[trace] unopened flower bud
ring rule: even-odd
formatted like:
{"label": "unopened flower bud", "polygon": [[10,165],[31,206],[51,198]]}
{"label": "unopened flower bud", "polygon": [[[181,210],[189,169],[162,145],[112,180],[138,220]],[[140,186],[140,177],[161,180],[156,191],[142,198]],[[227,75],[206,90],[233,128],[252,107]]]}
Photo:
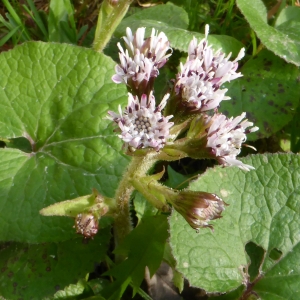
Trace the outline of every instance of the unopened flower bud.
{"label": "unopened flower bud", "polygon": [[76,231],[77,233],[82,235],[86,238],[92,238],[97,234],[98,230],[98,218],[96,218],[93,214],[81,213],[77,215],[75,219],[75,225]]}
{"label": "unopened flower bud", "polygon": [[214,219],[221,218],[221,214],[227,204],[220,199],[217,195],[204,192],[184,191],[180,191],[177,198],[172,202],[173,208],[177,211],[182,215],[192,228],[197,229],[204,227],[208,227],[212,229],[214,227],[207,222]]}
{"label": "unopened flower bud", "polygon": [[204,192],[188,191],[187,190],[179,191],[165,186],[156,181],[161,178],[163,172],[157,174],[136,179],[132,179],[133,186],[152,204],[159,209],[164,210],[167,203],[172,204],[173,208],[179,212],[186,220],[192,228],[197,229],[204,227],[213,227],[207,222],[221,217],[221,214],[227,204],[220,199],[217,195]]}

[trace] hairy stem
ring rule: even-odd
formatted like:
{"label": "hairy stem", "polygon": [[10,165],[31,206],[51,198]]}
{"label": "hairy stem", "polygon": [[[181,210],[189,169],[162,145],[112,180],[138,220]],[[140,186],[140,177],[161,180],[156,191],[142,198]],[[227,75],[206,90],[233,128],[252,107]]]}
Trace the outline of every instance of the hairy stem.
{"label": "hairy stem", "polygon": [[148,171],[153,165],[156,161],[156,153],[149,152],[146,156],[142,157],[133,157],[132,160],[123,176],[123,177],[116,192],[115,197],[117,204],[117,212],[115,216],[114,229],[115,246],[118,246],[123,240],[128,233],[132,230],[132,226],[131,221],[129,210],[130,210],[130,197],[134,189],[130,182],[131,182],[132,178],[137,178],[145,176]]}

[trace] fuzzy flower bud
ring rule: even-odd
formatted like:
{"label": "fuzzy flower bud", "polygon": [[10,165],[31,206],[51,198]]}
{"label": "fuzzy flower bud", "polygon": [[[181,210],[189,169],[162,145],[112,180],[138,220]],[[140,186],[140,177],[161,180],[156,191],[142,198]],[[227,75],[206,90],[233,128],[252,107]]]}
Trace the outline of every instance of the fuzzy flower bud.
{"label": "fuzzy flower bud", "polygon": [[142,95],[141,100],[137,97],[129,93],[128,104],[123,113],[119,105],[119,114],[108,110],[108,119],[112,120],[119,125],[118,126],[121,133],[119,136],[125,143],[125,147],[129,146],[134,149],[132,150],[144,148],[153,148],[157,151],[164,147],[165,144],[169,137],[169,130],[173,125],[173,123],[168,121],[174,116],[164,117],[161,112],[165,106],[170,94],[166,94],[159,105],[155,107],[155,99],[151,91],[149,97],[145,94]]}
{"label": "fuzzy flower bud", "polygon": [[172,202],[173,208],[177,211],[182,215],[192,228],[197,229],[204,227],[214,228],[208,222],[217,218],[221,218],[221,214],[227,204],[220,199],[217,195],[204,192],[180,191],[176,200]]}
{"label": "fuzzy flower bud", "polygon": [[98,218],[92,214],[88,213],[81,213],[77,215],[75,219],[75,225],[76,231],[77,233],[82,235],[86,238],[92,238],[97,234],[98,230]]}
{"label": "fuzzy flower bud", "polygon": [[117,45],[120,51],[119,53],[120,63],[115,69],[116,73],[111,79],[116,83],[124,83],[131,87],[134,90],[138,90],[141,84],[144,90],[145,90],[151,78],[157,77],[159,73],[159,70],[166,62],[171,53],[166,54],[171,49],[169,45],[170,44],[166,36],[163,32],[159,33],[153,29],[150,37],[145,39],[145,28],[143,27],[137,29],[136,33],[133,35],[130,28],[126,28],[126,37],[123,37],[126,48],[125,52],[119,42]]}
{"label": "fuzzy flower bud", "polygon": [[230,62],[231,53],[227,56],[219,50],[215,52],[208,44],[207,38],[208,36],[209,26],[206,24],[205,31],[205,38],[198,43],[196,37],[189,43],[187,63],[180,65],[181,71],[177,76],[177,80],[175,84],[175,93],[181,96],[184,105],[188,107],[192,111],[206,111],[218,107],[221,101],[230,99],[230,97],[224,96],[228,89],[220,89],[221,85],[224,83],[242,76],[241,73],[237,73],[238,62],[244,55],[244,48],[242,48],[236,59]]}
{"label": "fuzzy flower bud", "polygon": [[227,204],[220,199],[217,195],[199,191],[179,190],[172,189],[161,184],[157,181],[162,177],[164,171],[160,172],[160,173],[140,178],[132,178],[131,184],[149,201],[157,208],[165,211],[166,203],[168,203],[183,216],[192,228],[197,229],[204,227],[210,227],[212,230],[212,225],[209,224],[210,221],[221,217],[221,214]]}
{"label": "fuzzy flower bud", "polygon": [[240,161],[235,158],[240,153],[242,144],[246,141],[246,134],[257,131],[259,129],[258,127],[246,128],[253,126],[253,123],[245,119],[246,113],[244,112],[239,116],[235,118],[231,117],[229,120],[224,114],[216,114],[212,117],[208,117],[208,122],[211,124],[207,132],[207,147],[211,148],[211,152],[222,165],[227,166],[237,166],[243,170],[248,171],[251,169],[255,169],[252,166],[244,164]]}

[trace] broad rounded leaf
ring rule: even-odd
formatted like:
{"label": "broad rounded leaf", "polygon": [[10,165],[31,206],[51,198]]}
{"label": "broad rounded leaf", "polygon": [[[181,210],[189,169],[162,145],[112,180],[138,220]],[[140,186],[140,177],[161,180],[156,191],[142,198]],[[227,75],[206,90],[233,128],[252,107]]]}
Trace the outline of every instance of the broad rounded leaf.
{"label": "broad rounded leaf", "polygon": [[95,265],[99,264],[104,259],[110,239],[110,228],[100,230],[94,240],[85,240],[82,238],[78,238],[59,243],[48,243],[36,245],[31,245],[19,243],[12,243],[7,247],[0,251],[0,269],[1,295],[9,299],[43,299],[44,297],[51,296],[56,292],[63,289],[67,285],[76,283],[80,278],[84,278],[87,273],[94,271]]}
{"label": "broad rounded leaf", "polygon": [[252,0],[250,6],[248,0],[236,0],[237,5],[249,23],[251,27],[255,32],[261,41],[268,49],[288,62],[292,63],[300,67],[300,41],[299,36],[293,35],[288,34],[288,30],[281,31],[280,27],[275,28],[268,25],[267,20],[267,12],[266,8],[261,0]]}
{"label": "broad rounded leaf", "polygon": [[247,112],[247,116],[255,125],[259,127],[259,131],[251,134],[249,138],[253,140],[258,138],[267,137],[281,129],[292,120],[298,105],[300,92],[299,77],[300,73],[297,67],[284,61],[267,50],[262,50],[258,56],[249,60],[240,70],[243,76],[225,85],[228,89],[227,95],[231,97],[231,100],[221,102],[220,111],[229,116],[229,117],[239,115],[243,112]]}
{"label": "broad rounded leaf", "polygon": [[[223,218],[213,221],[214,233],[208,229],[201,229],[198,234],[186,223],[182,216],[174,212],[170,218],[170,241],[177,264],[177,268],[189,281],[192,286],[200,287],[209,292],[228,292],[243,285],[250,286],[252,291],[255,291],[262,300],[281,299],[299,299],[300,259],[299,235],[300,219],[300,172],[299,168],[300,156],[292,154],[269,154],[265,155],[252,155],[242,161],[253,166],[256,169],[247,173],[236,168],[219,168],[211,169],[190,185],[190,190],[201,190],[219,195],[229,205],[223,213]],[[248,274],[249,257],[244,248],[250,241],[266,251],[256,276],[251,283]]]}
{"label": "broad rounded leaf", "polygon": [[0,137],[7,139],[18,137],[25,137],[31,142],[32,153],[27,153],[17,149],[0,148],[0,158],[2,166],[0,173],[0,206],[1,210],[0,227],[0,240],[11,241],[41,242],[65,240],[74,237],[73,220],[60,217],[46,217],[39,215],[39,210],[56,202],[91,194],[94,187],[105,196],[112,197],[128,160],[121,152],[121,143],[115,135],[110,121],[104,119],[108,109],[117,110],[118,104],[126,102],[126,88],[122,85],[116,85],[111,80],[115,63],[109,58],[92,50],[69,45],[31,42],[0,55],[0,107],[2,114],[0,125]]}

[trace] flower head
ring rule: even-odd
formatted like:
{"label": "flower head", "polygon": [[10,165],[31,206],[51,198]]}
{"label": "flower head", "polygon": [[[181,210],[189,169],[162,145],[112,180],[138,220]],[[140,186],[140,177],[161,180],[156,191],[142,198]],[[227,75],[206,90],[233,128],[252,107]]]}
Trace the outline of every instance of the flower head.
{"label": "flower head", "polygon": [[127,36],[123,38],[125,42],[126,50],[124,50],[118,42],[120,64],[115,67],[116,74],[111,79],[116,83],[124,83],[135,89],[141,84],[145,85],[149,82],[150,78],[157,77],[159,73],[159,70],[166,62],[171,53],[166,53],[171,49],[169,45],[170,44],[166,36],[163,32],[159,33],[153,29],[150,37],[145,40],[145,28],[137,28],[136,32],[133,36],[131,29],[127,27],[126,32]]}
{"label": "flower head", "polygon": [[183,102],[189,109],[197,111],[206,111],[217,107],[221,101],[230,99],[230,97],[224,96],[228,89],[220,89],[221,85],[224,83],[242,76],[241,73],[237,73],[238,62],[244,55],[244,48],[242,48],[236,59],[233,61],[229,61],[231,53],[227,56],[219,50],[215,52],[208,43],[207,39],[208,35],[209,27],[207,24],[205,30],[205,38],[198,43],[196,37],[189,43],[187,63],[180,65],[181,71],[177,76],[177,80],[175,84],[175,92],[181,96]]}
{"label": "flower head", "polygon": [[220,199],[217,195],[204,192],[180,191],[176,200],[172,202],[173,207],[183,216],[192,228],[197,229],[204,227],[213,227],[208,222],[217,218],[221,218],[221,214],[227,204]]}
{"label": "flower head", "polygon": [[242,113],[241,115],[235,118],[231,117],[229,120],[224,114],[216,114],[212,117],[208,117],[208,121],[210,124],[207,134],[207,147],[211,148],[212,153],[218,160],[222,165],[227,166],[237,166],[242,169],[248,171],[251,169],[255,169],[251,166],[247,165],[236,159],[236,156],[240,153],[242,144],[246,141],[246,134],[252,132],[257,131],[259,127],[246,128],[253,126],[253,123],[245,119],[246,113]]}
{"label": "flower head", "polygon": [[109,117],[107,118],[117,123],[121,132],[119,136],[125,143],[126,146],[130,146],[135,149],[146,148],[154,148],[157,152],[164,146],[169,136],[169,130],[173,125],[173,123],[168,121],[174,116],[165,117],[160,113],[165,106],[170,94],[165,95],[160,104],[156,108],[155,103],[155,99],[151,91],[149,97],[145,94],[142,95],[141,100],[137,97],[129,93],[128,104],[123,113],[119,105],[119,114],[108,110]]}

